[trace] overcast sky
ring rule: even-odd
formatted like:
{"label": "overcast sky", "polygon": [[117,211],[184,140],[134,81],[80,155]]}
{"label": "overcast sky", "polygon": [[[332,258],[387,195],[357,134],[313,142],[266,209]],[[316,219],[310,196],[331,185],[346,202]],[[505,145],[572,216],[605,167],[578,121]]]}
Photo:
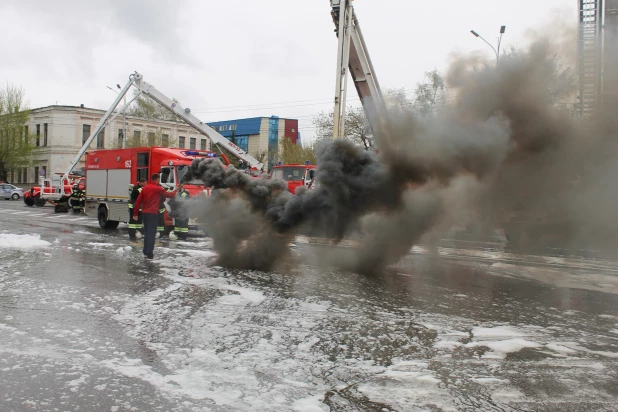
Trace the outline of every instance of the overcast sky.
{"label": "overcast sky", "polygon": [[[130,72],[137,71],[164,93],[177,99],[204,121],[275,115],[300,119],[302,133],[306,138],[314,135],[310,119],[317,113],[331,109],[334,91],[337,42],[331,17],[329,0],[169,0],[54,0],[0,0],[0,28],[4,33],[0,48],[0,81],[21,85],[25,89],[30,107],[84,104],[89,107],[107,109],[115,96],[106,86],[124,85]],[[494,51],[468,32],[473,28],[488,40],[496,42],[500,25],[508,26],[502,45],[526,45],[532,30],[548,30],[556,19],[570,25],[576,25],[578,3],[574,0],[355,0],[354,5],[382,88],[403,88],[411,92],[427,70],[446,69],[453,53],[483,52],[491,59]],[[358,99],[352,87],[352,99]]]}

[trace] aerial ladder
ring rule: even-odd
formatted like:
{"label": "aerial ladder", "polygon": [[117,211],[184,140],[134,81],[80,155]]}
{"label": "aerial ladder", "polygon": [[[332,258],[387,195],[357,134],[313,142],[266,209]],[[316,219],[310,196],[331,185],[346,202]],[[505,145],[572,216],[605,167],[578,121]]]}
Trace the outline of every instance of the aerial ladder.
{"label": "aerial ladder", "polygon": [[[105,114],[68,167],[67,171],[62,175],[57,175],[47,178],[41,177],[41,187],[52,187],[52,191],[41,192],[41,197],[50,200],[57,200],[65,196],[64,186],[69,183],[71,173],[102,129],[113,122],[118,116],[126,111],[133,101],[142,95],[148,96],[202,134],[208,138],[218,147],[222,146],[232,154],[245,162],[249,168],[259,171],[263,169],[263,164],[193,115],[189,108],[184,108],[177,102],[164,95],[151,84],[143,80],[143,76],[136,72],[128,77],[129,79]],[[119,110],[114,113],[119,103],[132,86],[137,90],[134,97]]]}
{"label": "aerial ladder", "polygon": [[350,74],[362,104],[374,137],[384,138],[384,123],[387,111],[383,95],[357,18],[351,0],[331,0],[331,14],[336,28],[335,31],[338,37],[337,69],[334,106],[334,119],[333,138],[336,139],[345,137],[345,117],[348,73]]}

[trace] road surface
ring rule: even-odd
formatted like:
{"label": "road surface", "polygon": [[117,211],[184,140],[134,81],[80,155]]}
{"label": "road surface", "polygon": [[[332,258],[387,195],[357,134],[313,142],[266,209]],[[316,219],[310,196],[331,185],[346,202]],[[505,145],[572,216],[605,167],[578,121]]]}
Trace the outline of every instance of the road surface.
{"label": "road surface", "polygon": [[[185,242],[159,241],[153,262],[142,259],[140,244],[129,244],[126,228],[102,233],[93,218],[53,213],[53,208],[27,208],[22,202],[0,201],[0,410],[7,411],[274,411],[618,411],[618,265],[612,261],[578,258],[528,256],[476,249],[440,248],[436,253],[415,247],[407,257],[378,276],[370,277],[302,264],[275,272],[243,271],[217,267],[209,238],[192,238]],[[307,239],[299,238],[294,252],[301,256],[319,256],[323,246],[312,246]]]}

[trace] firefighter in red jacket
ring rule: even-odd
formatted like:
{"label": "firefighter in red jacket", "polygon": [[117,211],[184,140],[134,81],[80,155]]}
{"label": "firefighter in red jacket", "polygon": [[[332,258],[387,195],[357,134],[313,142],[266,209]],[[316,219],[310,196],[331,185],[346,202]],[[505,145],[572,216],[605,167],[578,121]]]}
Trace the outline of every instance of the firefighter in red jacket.
{"label": "firefighter in red jacket", "polygon": [[141,206],[142,212],[142,220],[144,228],[144,243],[143,254],[149,259],[153,259],[153,255],[155,240],[157,232],[159,208],[160,202],[162,198],[171,198],[176,195],[176,191],[168,192],[162,187],[159,184],[160,175],[156,173],[151,176],[151,183],[144,187],[138,197],[134,205],[134,210],[133,215],[136,220]]}

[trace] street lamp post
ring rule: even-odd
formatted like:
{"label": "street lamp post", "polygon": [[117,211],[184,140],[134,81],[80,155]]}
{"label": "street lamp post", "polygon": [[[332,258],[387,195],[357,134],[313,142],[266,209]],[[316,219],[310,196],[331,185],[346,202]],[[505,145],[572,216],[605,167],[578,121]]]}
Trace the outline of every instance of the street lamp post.
{"label": "street lamp post", "polygon": [[[123,132],[122,146],[123,150],[126,146],[127,134],[126,111],[126,93],[124,96],[123,118],[123,123],[124,127]],[[119,93],[115,91],[115,90],[108,86],[105,86],[109,89],[117,94]],[[116,88],[121,89],[121,87],[118,83]]]}
{"label": "street lamp post", "polygon": [[501,43],[502,37],[505,32],[506,26],[502,25],[500,29],[500,35],[498,39],[498,44],[497,49],[491,44],[481,36],[476,31],[472,30],[470,31],[475,37],[479,38],[485,42],[485,43],[491,47],[494,52],[495,53],[497,62],[499,62],[500,52]]}

